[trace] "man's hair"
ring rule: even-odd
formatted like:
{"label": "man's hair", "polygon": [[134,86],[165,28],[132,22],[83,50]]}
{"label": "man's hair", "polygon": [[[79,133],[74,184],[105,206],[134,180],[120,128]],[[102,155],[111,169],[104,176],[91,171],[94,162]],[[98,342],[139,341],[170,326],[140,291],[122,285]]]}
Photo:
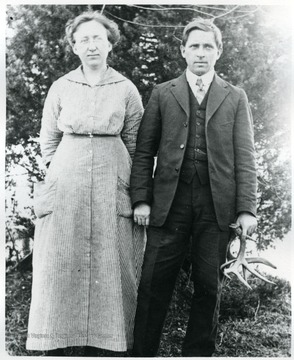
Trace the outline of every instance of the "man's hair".
{"label": "man's hair", "polygon": [[185,46],[189,36],[190,32],[194,30],[199,30],[208,32],[212,32],[214,35],[215,40],[218,50],[222,50],[223,45],[222,44],[222,37],[220,29],[210,20],[208,19],[204,19],[199,17],[192,20],[192,21],[187,24],[183,31],[182,41],[182,45]]}
{"label": "man's hair", "polygon": [[66,25],[65,32],[66,30],[66,36],[69,43],[72,47],[75,43],[74,34],[77,30],[80,25],[86,22],[95,21],[99,23],[104,26],[107,32],[107,36],[110,43],[114,45],[119,41],[120,37],[120,33],[118,27],[116,23],[97,11],[87,11],[89,12],[84,12],[79,15],[73,19],[69,20]]}

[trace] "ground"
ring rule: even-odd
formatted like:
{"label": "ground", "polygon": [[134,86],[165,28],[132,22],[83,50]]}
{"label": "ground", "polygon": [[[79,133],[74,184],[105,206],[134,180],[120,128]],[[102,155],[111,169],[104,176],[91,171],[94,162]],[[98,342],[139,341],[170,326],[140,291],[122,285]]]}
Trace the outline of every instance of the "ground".
{"label": "ground", "polygon": [[[276,278],[271,278],[275,283],[275,285],[265,283],[259,280],[251,280],[253,290],[249,290],[235,279],[226,284],[224,288],[219,321],[220,322],[217,341],[217,347],[213,357],[291,357],[291,313],[290,286],[289,282]],[[31,271],[12,271],[6,274],[6,350],[10,355],[37,356],[44,356],[45,352],[26,351],[25,346],[32,277]],[[186,274],[182,272],[179,278],[168,315],[166,320],[159,352],[159,357],[174,357],[181,356],[181,344],[185,334],[192,292],[192,286]],[[70,348],[66,350],[68,356],[83,356],[84,348]],[[98,356],[108,357],[119,356],[129,357],[131,353],[119,354],[101,350]]]}

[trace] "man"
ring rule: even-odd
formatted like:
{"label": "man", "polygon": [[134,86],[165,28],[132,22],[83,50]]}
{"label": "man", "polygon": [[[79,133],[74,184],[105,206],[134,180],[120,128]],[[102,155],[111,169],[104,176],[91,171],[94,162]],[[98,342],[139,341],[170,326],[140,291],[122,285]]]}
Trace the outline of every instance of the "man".
{"label": "man", "polygon": [[[187,64],[187,70],[179,77],[155,87],[145,111],[139,131],[131,178],[131,196],[134,209],[134,220],[139,224],[147,226],[147,243],[138,297],[134,337],[134,356],[157,356],[161,333],[176,279],[191,240],[192,278],[195,285],[188,325],[182,349],[182,356],[211,356],[214,351],[221,290],[221,279],[220,266],[225,262],[230,223],[235,222],[242,228],[242,241],[256,229],[256,175],[252,118],[245,92],[223,80],[215,74],[214,67],[222,52],[222,40],[220,30],[208,20],[196,19],[185,26],[181,47],[181,53]],[[157,166],[153,177],[154,156],[157,156]]]}

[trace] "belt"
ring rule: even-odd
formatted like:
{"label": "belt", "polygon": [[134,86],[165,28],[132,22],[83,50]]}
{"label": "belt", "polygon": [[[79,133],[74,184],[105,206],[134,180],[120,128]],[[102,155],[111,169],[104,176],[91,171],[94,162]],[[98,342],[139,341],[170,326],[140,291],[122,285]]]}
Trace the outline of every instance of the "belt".
{"label": "belt", "polygon": [[64,133],[62,134],[67,136],[82,137],[87,137],[91,138],[96,137],[102,137],[109,136],[116,137],[120,135],[118,134],[94,134],[90,132],[88,133]]}

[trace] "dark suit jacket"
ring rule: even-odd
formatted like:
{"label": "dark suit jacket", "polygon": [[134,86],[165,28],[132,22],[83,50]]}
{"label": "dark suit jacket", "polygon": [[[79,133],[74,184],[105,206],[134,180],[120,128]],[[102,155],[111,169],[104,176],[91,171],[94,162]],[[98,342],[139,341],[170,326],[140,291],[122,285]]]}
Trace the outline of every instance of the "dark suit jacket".
{"label": "dark suit jacket", "polygon": [[[252,118],[245,92],[241,89],[231,85],[215,75],[209,91],[206,113],[206,136],[209,172],[211,188],[218,224],[223,231],[228,230],[228,225],[235,220],[236,215],[240,212],[246,211],[256,215],[256,172]],[[188,83],[184,72],[180,77],[156,86],[152,93],[143,117],[138,134],[136,152],[134,157],[131,178],[131,197],[133,206],[140,201],[146,202],[151,205],[150,224],[154,226],[162,226],[167,216],[176,191],[188,136],[190,111]],[[153,177],[154,158],[157,154],[157,166]]]}

